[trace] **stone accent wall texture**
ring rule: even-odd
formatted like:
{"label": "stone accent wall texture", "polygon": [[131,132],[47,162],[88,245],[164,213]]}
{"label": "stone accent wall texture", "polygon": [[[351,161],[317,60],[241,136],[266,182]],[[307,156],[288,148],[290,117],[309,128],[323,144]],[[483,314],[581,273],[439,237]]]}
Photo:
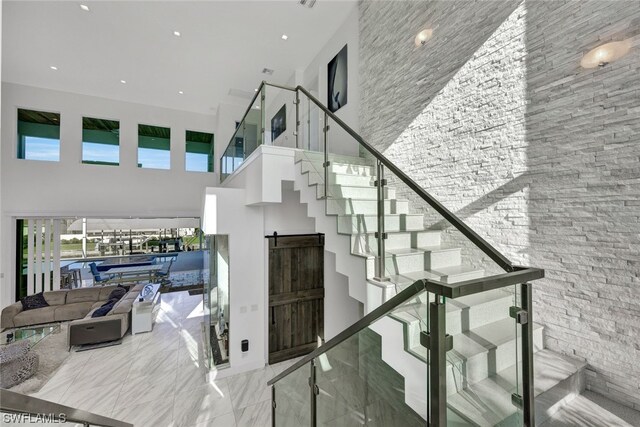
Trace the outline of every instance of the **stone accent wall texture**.
{"label": "stone accent wall texture", "polygon": [[[547,277],[535,283],[535,320],[545,325],[545,345],[550,349],[588,361],[587,387],[631,407],[640,408],[640,150],[640,5],[633,1],[463,1],[393,2],[364,0],[360,5],[361,134],[422,186],[514,262],[545,268]],[[633,50],[620,60],[600,68],[582,69],[579,62],[587,51],[605,42],[631,38]],[[413,37],[423,28],[434,28],[433,38],[420,48],[413,45]]]}

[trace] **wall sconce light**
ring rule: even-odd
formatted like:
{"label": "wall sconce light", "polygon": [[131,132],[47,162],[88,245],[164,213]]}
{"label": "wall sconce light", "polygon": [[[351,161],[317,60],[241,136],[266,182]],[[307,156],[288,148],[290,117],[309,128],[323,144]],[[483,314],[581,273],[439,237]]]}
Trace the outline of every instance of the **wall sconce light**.
{"label": "wall sconce light", "polygon": [[418,48],[419,47],[425,44],[431,38],[433,34],[433,30],[431,29],[424,29],[417,34],[415,38],[415,44]]}
{"label": "wall sconce light", "polygon": [[590,68],[603,67],[610,63],[619,59],[628,53],[631,48],[631,44],[630,40],[619,41],[607,43],[597,47],[588,52],[582,59],[580,63],[583,68]]}

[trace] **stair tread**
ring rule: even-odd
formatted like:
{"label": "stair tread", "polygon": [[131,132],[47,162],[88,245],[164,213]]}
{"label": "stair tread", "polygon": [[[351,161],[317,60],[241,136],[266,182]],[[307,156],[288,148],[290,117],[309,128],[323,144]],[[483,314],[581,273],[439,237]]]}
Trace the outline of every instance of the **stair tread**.
{"label": "stair tread", "polygon": [[[511,394],[517,391],[517,373],[522,371],[514,364],[497,373],[458,392],[448,396],[448,405],[458,413],[480,425],[495,425],[516,412],[516,408],[511,402]],[[581,370],[587,364],[576,359],[561,355],[545,348],[534,354],[534,394],[537,396],[549,390],[558,384]]]}
{"label": "stair tread", "polygon": [[[366,217],[377,218],[377,214],[346,214],[342,215],[338,215],[338,217]],[[385,214],[385,217],[399,217],[403,216],[408,217],[406,216],[413,217],[422,217],[425,215],[423,214]]]}
{"label": "stair tread", "polygon": [[[457,251],[461,249],[455,247],[437,246],[431,246],[429,247],[408,248],[388,249],[385,250],[386,258],[408,256],[424,254],[434,252],[440,252]],[[377,253],[369,252],[358,252],[355,254],[369,257],[377,257]]]}
{"label": "stair tread", "polygon": [[[401,234],[411,234],[415,233],[428,234],[438,234],[441,232],[438,230],[401,230],[399,231],[384,231],[388,234],[400,235]],[[360,232],[351,234],[355,237],[370,235],[375,234],[377,231],[364,231]]]}
{"label": "stair tread", "polygon": [[439,246],[433,246],[412,248],[408,248],[390,249],[386,250],[386,253],[392,255],[409,255],[425,253],[430,252],[455,251],[461,249],[457,247],[450,247],[438,245]]}
{"label": "stair tread", "polygon": [[[453,349],[447,353],[447,364],[462,363],[481,354],[486,353],[514,339],[516,328],[514,318],[506,317],[497,321],[464,331],[453,336]],[[411,347],[411,351],[415,353],[421,357],[426,358],[427,350],[423,345],[418,344]],[[533,326],[534,332],[543,328],[543,326],[534,322]]]}
{"label": "stair tread", "polygon": [[[482,305],[488,303],[507,298],[512,298],[512,294],[500,289],[493,290],[455,299],[447,300],[446,306],[446,312],[456,312],[468,309],[483,309]],[[418,304],[412,304],[400,307],[393,311],[393,315],[399,315],[404,312],[415,313],[416,308],[426,315],[426,300]]]}
{"label": "stair tread", "polygon": [[[452,352],[454,356],[460,356],[464,361],[477,355],[491,350],[503,344],[515,339],[516,325],[515,320],[509,317],[462,332],[454,336],[454,344]],[[543,328],[543,326],[534,322],[533,327],[534,331]]]}
{"label": "stair tread", "polygon": [[390,275],[391,281],[396,284],[405,284],[403,283],[411,284],[418,280],[426,279],[439,280],[443,277],[453,276],[457,275],[483,271],[467,265],[458,265],[456,266],[442,267],[435,270],[424,270],[394,275]]}
{"label": "stair tread", "polygon": [[[329,200],[344,201],[363,201],[370,202],[368,201],[377,202],[377,199],[366,198],[354,197],[330,197]],[[383,200],[391,202],[391,201],[400,202],[407,202],[408,204],[409,200],[407,199],[387,198]],[[311,184],[314,185],[319,185],[317,184]]]}

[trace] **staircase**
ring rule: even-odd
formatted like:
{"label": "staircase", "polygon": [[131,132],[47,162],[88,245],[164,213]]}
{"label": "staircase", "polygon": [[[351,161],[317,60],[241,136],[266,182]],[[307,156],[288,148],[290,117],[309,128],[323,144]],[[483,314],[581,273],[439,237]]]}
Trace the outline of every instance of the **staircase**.
{"label": "staircase", "polygon": [[[453,336],[453,349],[447,353],[448,424],[481,426],[518,425],[517,408],[512,402],[511,394],[518,391],[518,365],[522,354],[513,320],[509,314],[510,307],[516,305],[511,289],[498,289],[446,301],[446,317],[447,333]],[[325,249],[335,253],[337,271],[349,278],[349,295],[366,305],[368,283],[373,283],[376,265],[377,241],[373,234],[377,229],[377,189],[374,185],[375,169],[364,158],[329,155],[327,196],[325,201],[325,174],[323,153],[297,151],[296,156],[297,171],[294,187],[300,194],[301,202],[307,204],[308,215],[316,220],[317,231],[325,233]],[[431,279],[451,283],[484,277],[484,269],[464,264],[461,248],[444,246],[441,231],[425,229],[424,214],[417,211],[410,201],[398,198],[394,187],[385,187],[386,270],[392,287],[398,292],[418,279]],[[405,403],[425,418],[427,350],[420,342],[420,333],[424,325],[428,298],[417,298],[396,309],[376,332],[382,336],[382,358],[399,373],[405,373]],[[542,423],[584,390],[584,363],[543,348],[543,325],[534,324],[536,423]],[[402,336],[404,352],[399,354],[393,342],[397,342],[398,334]],[[420,374],[406,369],[418,361]]]}

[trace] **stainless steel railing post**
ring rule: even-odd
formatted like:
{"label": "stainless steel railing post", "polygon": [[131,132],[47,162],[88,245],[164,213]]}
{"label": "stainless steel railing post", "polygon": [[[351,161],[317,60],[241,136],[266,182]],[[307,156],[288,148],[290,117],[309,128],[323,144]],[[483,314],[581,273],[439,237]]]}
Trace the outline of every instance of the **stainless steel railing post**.
{"label": "stainless steel railing post", "polygon": [[378,281],[387,281],[391,280],[386,276],[386,268],[385,263],[386,259],[385,242],[386,237],[385,228],[385,191],[386,181],[384,177],[384,166],[378,159],[376,169],[376,178],[375,185],[377,189],[377,230],[375,234],[377,242],[377,252],[376,275],[374,279]]}

